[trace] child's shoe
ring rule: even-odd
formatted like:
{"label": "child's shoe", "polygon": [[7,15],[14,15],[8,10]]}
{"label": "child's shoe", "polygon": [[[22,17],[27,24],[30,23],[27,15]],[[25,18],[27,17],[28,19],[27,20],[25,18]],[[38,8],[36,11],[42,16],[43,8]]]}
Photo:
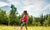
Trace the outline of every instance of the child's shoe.
{"label": "child's shoe", "polygon": [[22,29],[21,28],[21,30],[22,30]]}
{"label": "child's shoe", "polygon": [[27,30],[27,29],[26,28],[26,30]]}

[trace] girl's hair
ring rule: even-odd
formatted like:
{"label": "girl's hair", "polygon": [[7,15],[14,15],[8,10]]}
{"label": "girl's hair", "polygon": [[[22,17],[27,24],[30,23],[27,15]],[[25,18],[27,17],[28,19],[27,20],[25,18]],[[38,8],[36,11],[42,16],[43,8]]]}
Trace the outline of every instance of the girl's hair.
{"label": "girl's hair", "polygon": [[24,14],[27,15],[27,11],[24,11]]}

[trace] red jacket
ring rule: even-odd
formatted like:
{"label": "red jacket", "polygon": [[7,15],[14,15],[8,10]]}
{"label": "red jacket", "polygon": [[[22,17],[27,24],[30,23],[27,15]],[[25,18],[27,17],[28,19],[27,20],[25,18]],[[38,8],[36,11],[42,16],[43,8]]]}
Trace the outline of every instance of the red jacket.
{"label": "red jacket", "polygon": [[23,22],[27,22],[27,15],[23,16],[26,18],[23,18]]}

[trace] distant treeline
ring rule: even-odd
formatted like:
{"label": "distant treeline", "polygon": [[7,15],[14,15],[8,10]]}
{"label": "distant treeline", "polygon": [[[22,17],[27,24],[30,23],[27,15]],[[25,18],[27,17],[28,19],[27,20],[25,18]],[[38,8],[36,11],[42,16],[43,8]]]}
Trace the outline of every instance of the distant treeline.
{"label": "distant treeline", "polygon": [[[23,17],[24,14],[17,16],[18,14],[17,8],[13,5],[11,5],[10,9],[11,7],[11,9],[8,16],[6,13],[7,12],[1,9],[0,10],[0,24],[3,25],[1,24],[6,25],[19,25],[20,26],[22,22],[23,21],[18,20]],[[28,20],[27,25],[30,26],[50,26],[50,14],[44,15],[44,17],[42,13],[40,16],[41,17],[33,17],[31,14],[31,17],[28,13]]]}

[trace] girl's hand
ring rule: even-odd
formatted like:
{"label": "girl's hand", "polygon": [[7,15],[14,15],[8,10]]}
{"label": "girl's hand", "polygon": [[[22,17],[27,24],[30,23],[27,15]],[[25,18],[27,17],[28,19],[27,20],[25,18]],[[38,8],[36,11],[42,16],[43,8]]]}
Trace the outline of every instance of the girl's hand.
{"label": "girl's hand", "polygon": [[24,20],[22,19],[21,17],[20,21]]}

